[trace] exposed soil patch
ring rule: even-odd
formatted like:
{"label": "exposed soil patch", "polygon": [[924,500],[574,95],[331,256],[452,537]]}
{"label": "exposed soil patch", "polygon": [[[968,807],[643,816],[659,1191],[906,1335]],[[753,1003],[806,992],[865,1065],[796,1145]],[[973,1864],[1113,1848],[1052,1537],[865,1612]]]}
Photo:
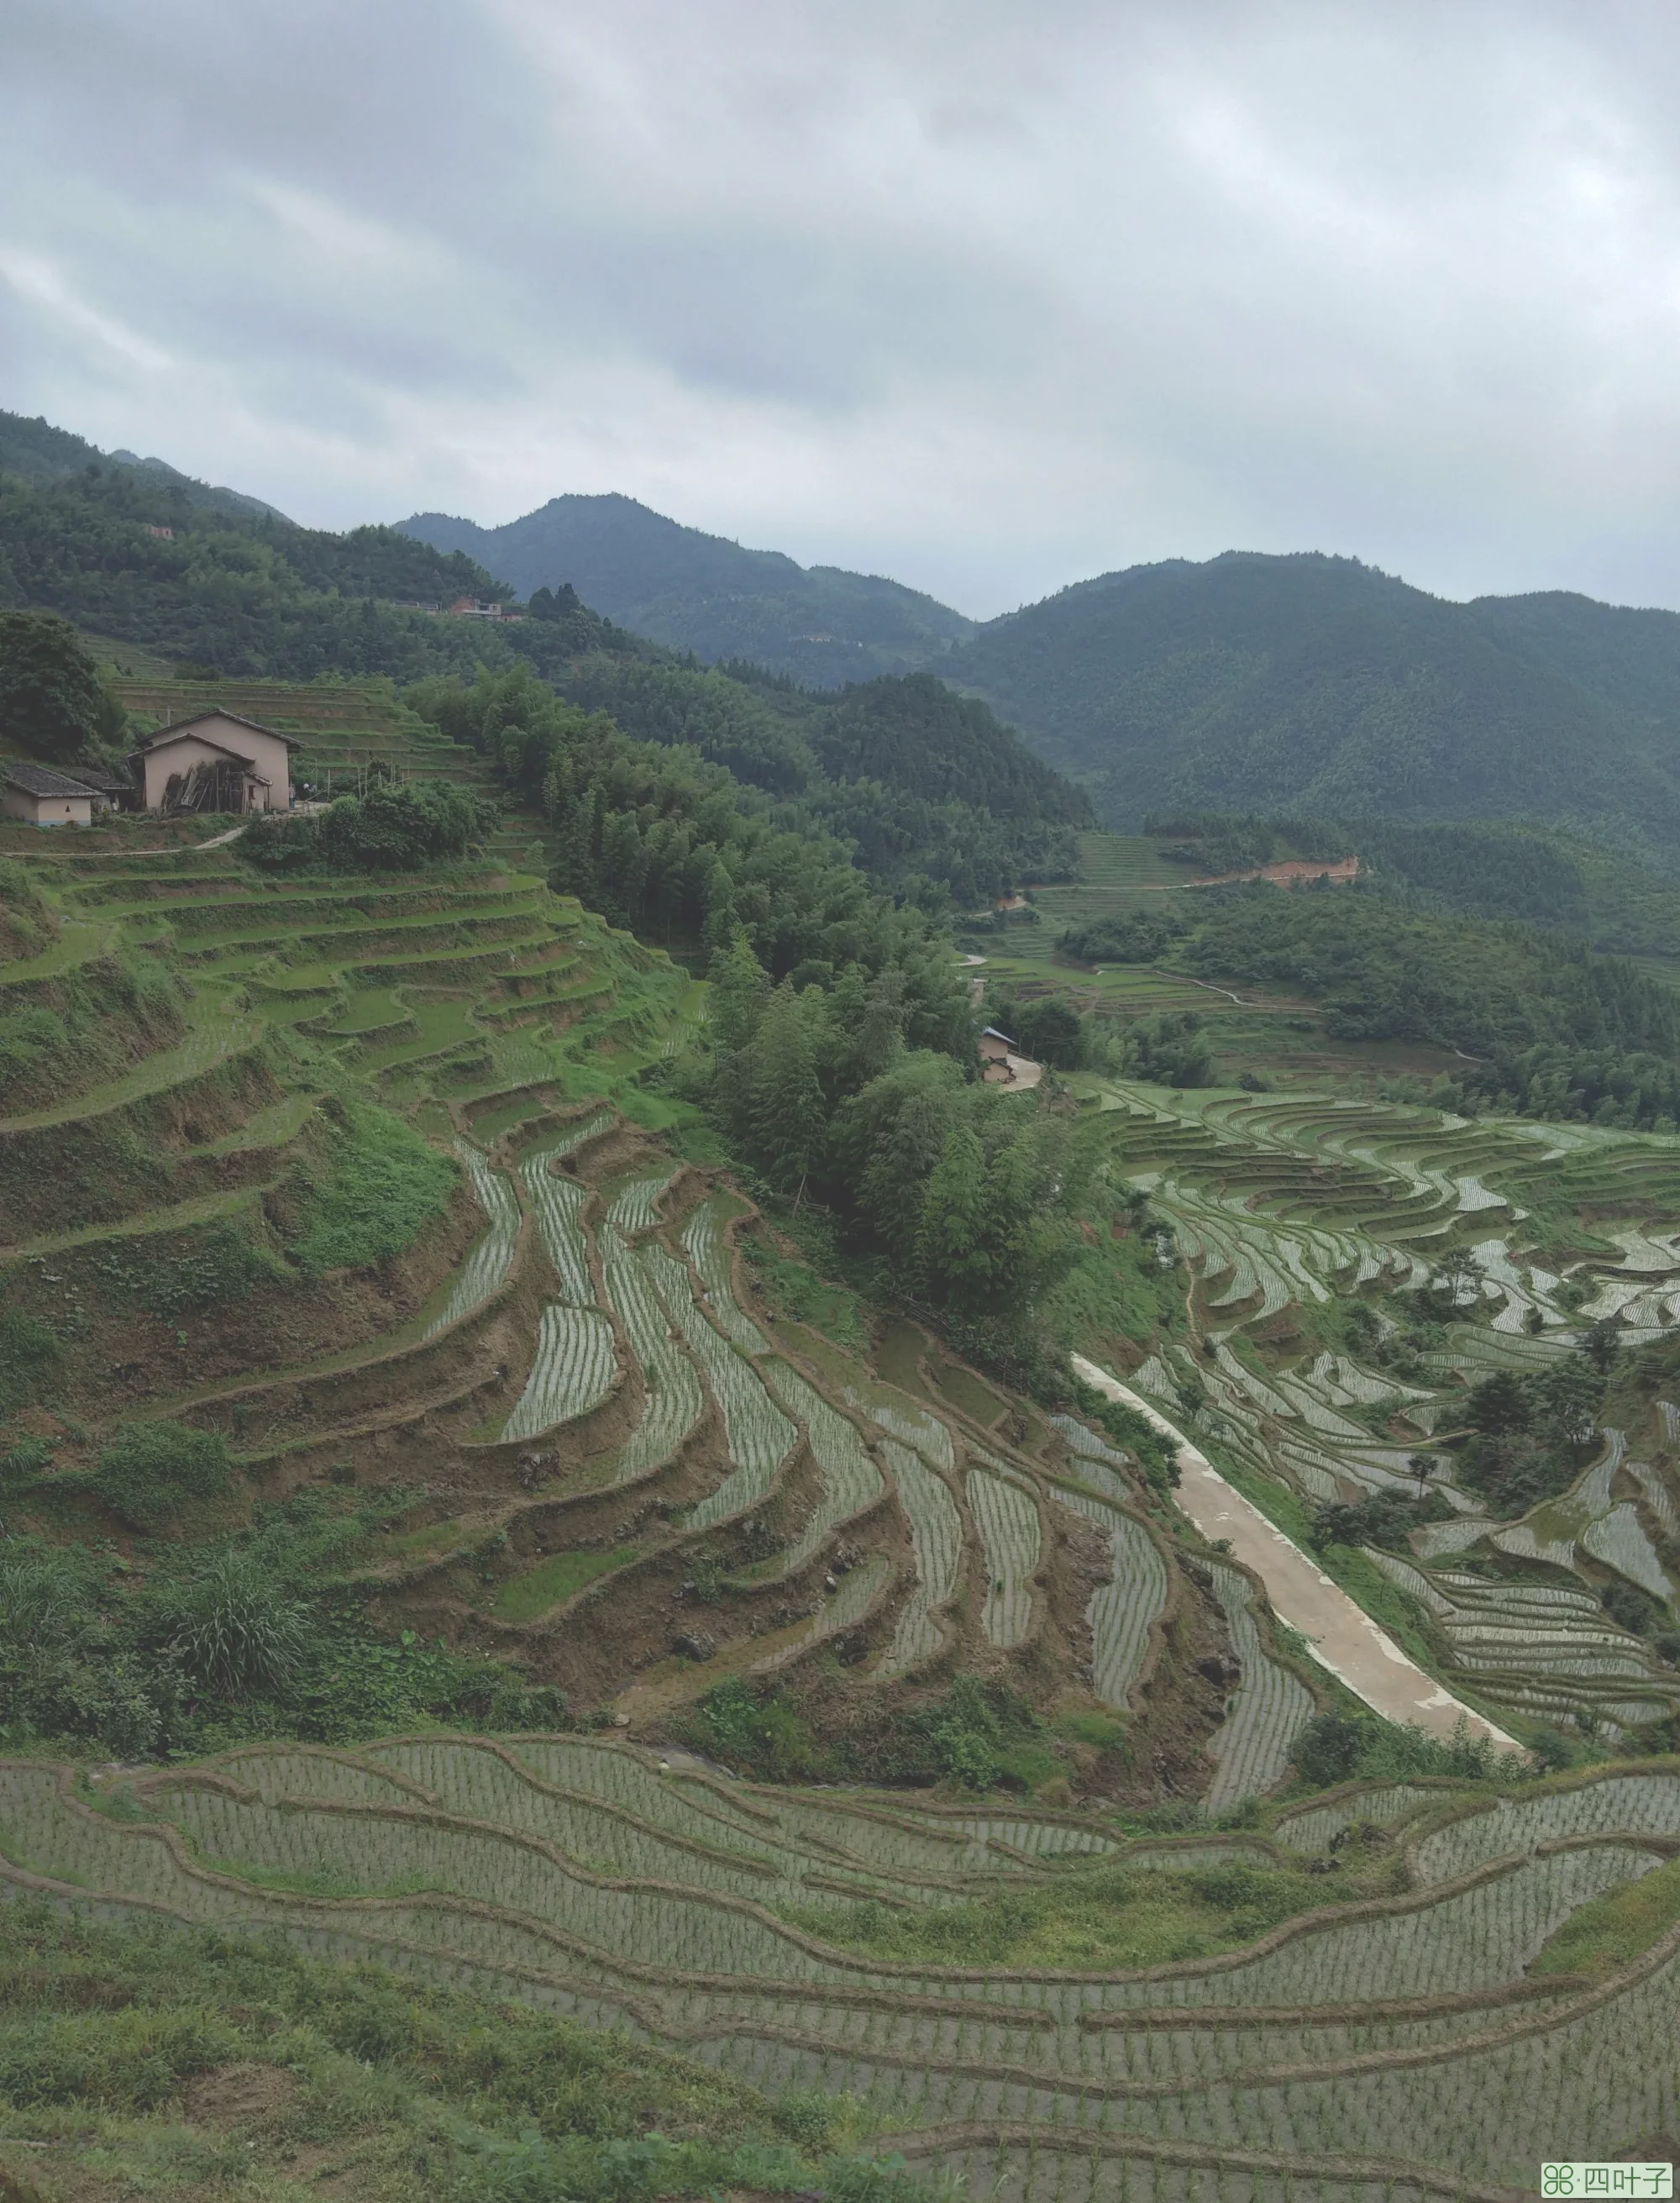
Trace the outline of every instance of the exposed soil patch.
{"label": "exposed soil patch", "polygon": [[194,2123],[215,2126],[237,2126],[268,2117],[286,2108],[297,2095],[298,2084],[293,2076],[280,2067],[248,2062],[230,2064],[201,2075],[189,2083],[183,2095],[184,2110]]}
{"label": "exposed soil patch", "polygon": [[1334,882],[1350,882],[1359,875],[1359,860],[1356,854],[1333,863],[1301,859],[1282,860],[1255,868],[1196,878],[1182,883],[1192,888],[1245,882],[1262,878],[1288,886],[1301,881],[1325,879]]}

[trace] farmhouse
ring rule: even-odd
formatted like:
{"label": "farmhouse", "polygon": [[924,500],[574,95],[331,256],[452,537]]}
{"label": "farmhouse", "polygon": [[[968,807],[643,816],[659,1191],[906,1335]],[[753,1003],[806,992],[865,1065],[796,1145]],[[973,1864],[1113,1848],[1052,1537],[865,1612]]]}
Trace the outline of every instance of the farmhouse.
{"label": "farmhouse", "polygon": [[493,620],[516,620],[523,618],[524,615],[510,611],[499,602],[481,600],[463,595],[445,608],[445,616],[473,617]]}
{"label": "farmhouse", "polygon": [[296,740],[219,708],[170,726],[147,739],[129,760],[140,781],[144,808],[172,812],[245,812],[289,808],[291,802],[290,753],[302,745]]}
{"label": "farmhouse", "polygon": [[88,786],[58,771],[32,764],[9,761],[0,767],[0,815],[43,827],[90,824],[94,793]]}

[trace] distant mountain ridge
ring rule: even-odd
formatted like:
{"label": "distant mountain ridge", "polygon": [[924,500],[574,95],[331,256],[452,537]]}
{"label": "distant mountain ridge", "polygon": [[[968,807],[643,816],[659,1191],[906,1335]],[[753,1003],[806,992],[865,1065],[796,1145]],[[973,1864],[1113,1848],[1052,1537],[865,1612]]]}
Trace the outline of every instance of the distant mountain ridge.
{"label": "distant mountain ridge", "polygon": [[[746,660],[807,690],[834,690],[922,670],[992,707],[1037,757],[1076,782],[1106,824],[1135,827],[1149,812],[1184,810],[1424,823],[1519,817],[1566,826],[1615,847],[1680,862],[1680,613],[1613,606],[1562,591],[1453,604],[1350,558],[1237,552],[1134,567],[1088,580],[982,626],[903,584],[752,549],[681,525],[623,496],[563,496],[498,530],[436,514],[339,535],[297,528],[257,499],[193,481],[160,460],[108,452],[45,422],[0,412],[0,601],[52,605],[96,632],[250,672],[379,671],[399,677],[519,657],[592,695],[606,679],[580,654],[607,648],[613,708],[642,715],[650,736],[690,740],[775,793],[796,790],[812,768],[793,692],[773,706],[766,676],[675,700],[627,693],[665,647],[710,661]],[[569,581],[614,627],[583,611],[469,635],[404,608],[419,600],[513,588],[523,596]],[[938,722],[938,738],[976,786],[992,786],[980,724]],[[233,537],[247,531],[273,587],[213,585],[203,559],[251,562]],[[900,787],[876,729],[844,771]],[[937,730],[919,704],[892,732],[920,753]],[[195,564],[186,543],[156,540],[188,511],[204,536]]]}
{"label": "distant mountain ridge", "polygon": [[622,627],[710,662],[746,659],[813,688],[828,688],[939,664],[946,652],[978,632],[978,623],[897,582],[827,566],[804,568],[781,552],[755,550],[675,523],[626,496],[567,494],[497,529],[440,513],[416,514],[395,525],[443,552],[461,551],[526,598],[537,589],[571,582],[585,602]]}
{"label": "distant mountain ridge", "polygon": [[1564,592],[1450,603],[1348,558],[1229,552],[1200,564],[1178,559],[1103,576],[993,622],[940,662],[940,676],[988,702],[1046,760],[1086,785],[1107,824],[1133,825],[1152,811],[1192,808],[1422,820],[1524,816],[1574,824],[1602,836],[1680,853],[1680,613],[1614,607]]}
{"label": "distant mountain ridge", "polygon": [[106,452],[80,436],[51,425],[42,416],[33,419],[0,411],[0,469],[34,480],[56,480],[81,471],[89,465],[115,464],[142,474],[160,485],[179,487],[188,503],[200,509],[286,518],[277,508],[246,493],[205,483],[184,474],[157,457],[142,458],[125,449]]}

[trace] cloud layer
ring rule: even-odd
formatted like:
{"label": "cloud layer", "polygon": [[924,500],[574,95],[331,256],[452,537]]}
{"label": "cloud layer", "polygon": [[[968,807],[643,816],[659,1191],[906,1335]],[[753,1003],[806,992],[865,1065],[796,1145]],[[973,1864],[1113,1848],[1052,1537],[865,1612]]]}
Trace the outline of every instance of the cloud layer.
{"label": "cloud layer", "polygon": [[1349,551],[1448,595],[1553,586],[1680,606],[1680,21],[1664,5],[1532,0],[9,0],[0,94],[6,177],[0,235],[0,403],[251,491],[318,525],[441,507],[493,523],[565,490],[622,490],[695,525],[818,560],[889,572],[984,616],[1107,567],[1230,547]]}

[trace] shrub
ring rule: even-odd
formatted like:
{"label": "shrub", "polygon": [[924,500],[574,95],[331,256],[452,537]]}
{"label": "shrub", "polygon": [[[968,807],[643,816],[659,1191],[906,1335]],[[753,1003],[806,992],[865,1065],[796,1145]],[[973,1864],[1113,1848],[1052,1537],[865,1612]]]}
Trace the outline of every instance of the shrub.
{"label": "shrub", "polygon": [[363,796],[343,796],[316,815],[268,814],[253,822],[242,838],[241,850],[247,860],[270,871],[318,866],[333,870],[402,871],[465,854],[491,828],[500,813],[493,800],[446,783],[430,783],[404,788],[373,787]]}
{"label": "shrub", "polygon": [[1315,1788],[1331,1787],[1353,1777],[1359,1766],[1365,1739],[1360,1723],[1326,1712],[1310,1722],[1297,1739],[1293,1754],[1296,1769],[1302,1781]]}
{"label": "shrub", "polygon": [[231,1466],[225,1443],[219,1434],[197,1432],[167,1420],[123,1426],[112,1444],[101,1453],[89,1486],[113,1509],[137,1527],[150,1530],[167,1521],[189,1500],[218,1497],[226,1488]]}
{"label": "shrub", "polygon": [[812,1740],[796,1710],[777,1692],[760,1700],[740,1678],[728,1678],[707,1692],[701,1702],[701,1715],[707,1733],[716,1751],[738,1766],[780,1778],[809,1770],[814,1757]]}

